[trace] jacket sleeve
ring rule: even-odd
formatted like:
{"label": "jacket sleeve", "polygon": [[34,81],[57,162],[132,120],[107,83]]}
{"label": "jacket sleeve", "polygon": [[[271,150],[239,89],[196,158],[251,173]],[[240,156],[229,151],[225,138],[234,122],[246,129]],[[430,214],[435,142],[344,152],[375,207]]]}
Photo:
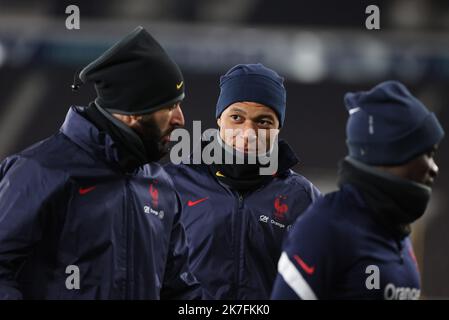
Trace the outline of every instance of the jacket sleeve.
{"label": "jacket sleeve", "polygon": [[48,181],[43,177],[42,170],[34,161],[16,157],[13,157],[5,159],[0,166],[0,299],[23,299],[17,280],[18,274],[26,259],[35,244],[41,239],[42,231],[42,217],[41,215],[45,194],[46,185]]}
{"label": "jacket sleeve", "polygon": [[288,237],[284,245],[282,254],[278,263],[278,274],[275,281],[271,297],[273,299],[291,300],[298,299],[309,300],[326,299],[339,268],[339,257],[337,245],[339,243],[338,228],[328,216],[322,212],[320,206],[312,206],[298,219],[290,232]]}
{"label": "jacket sleeve", "polygon": [[[179,209],[175,217],[170,239],[170,244],[169,255],[167,261],[163,284],[161,292],[161,299],[173,299],[182,300],[201,299],[203,296],[203,291],[199,283],[193,274],[191,273],[189,265],[189,252],[186,238],[184,228],[180,220],[180,211]],[[178,195],[176,196],[179,208],[181,208],[181,206]]]}
{"label": "jacket sleeve", "polygon": [[313,202],[317,201],[318,199],[322,197],[322,194],[318,188],[312,184],[311,185],[311,189],[310,193],[312,201]]}

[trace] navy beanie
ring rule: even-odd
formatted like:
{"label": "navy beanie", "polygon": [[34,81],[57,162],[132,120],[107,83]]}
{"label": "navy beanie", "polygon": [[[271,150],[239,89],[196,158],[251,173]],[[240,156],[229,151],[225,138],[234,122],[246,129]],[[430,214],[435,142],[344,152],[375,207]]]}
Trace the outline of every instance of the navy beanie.
{"label": "navy beanie", "polygon": [[236,102],[257,102],[273,109],[276,113],[279,120],[280,126],[282,126],[285,118],[286,100],[286,91],[283,84],[283,78],[279,76],[276,72],[259,63],[257,64],[239,64],[230,69],[224,76],[220,77],[220,94],[216,108],[216,118],[220,117],[221,114],[227,107]]}
{"label": "navy beanie", "polygon": [[428,111],[426,107],[408,91],[404,85],[396,81],[386,81],[376,86],[369,91],[347,93],[343,99],[350,115],[346,127],[349,156],[370,165],[398,165],[403,164],[428,151],[444,137],[444,131],[434,113]]}

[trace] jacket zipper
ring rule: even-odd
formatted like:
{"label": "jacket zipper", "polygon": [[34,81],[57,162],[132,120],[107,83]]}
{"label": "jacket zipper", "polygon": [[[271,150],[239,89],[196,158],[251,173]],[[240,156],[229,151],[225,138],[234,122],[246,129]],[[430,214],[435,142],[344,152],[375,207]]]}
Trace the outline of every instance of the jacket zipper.
{"label": "jacket zipper", "polygon": [[[124,293],[125,299],[129,299],[129,266],[129,232],[130,228],[129,227],[129,223],[130,215],[127,213],[131,211],[127,208],[132,204],[125,202],[129,204],[126,205],[125,220],[125,280]],[[125,188],[126,198],[128,198],[129,197],[128,192],[130,190],[128,176],[126,176],[125,184]]]}
{"label": "jacket zipper", "polygon": [[[240,269],[241,261],[240,257],[241,241],[241,234],[243,226],[241,215],[241,210],[243,206],[243,202],[244,198],[241,194],[237,192],[237,208],[235,216],[234,225],[235,223],[234,230],[236,231],[235,244],[235,262],[236,270],[234,283],[235,287],[235,299],[238,299],[239,289],[238,289],[240,281]],[[237,228],[239,221],[240,223],[239,229]]]}
{"label": "jacket zipper", "polygon": [[403,264],[404,263],[403,246],[401,240],[397,240],[397,239],[395,240],[397,245],[400,260],[400,264]]}

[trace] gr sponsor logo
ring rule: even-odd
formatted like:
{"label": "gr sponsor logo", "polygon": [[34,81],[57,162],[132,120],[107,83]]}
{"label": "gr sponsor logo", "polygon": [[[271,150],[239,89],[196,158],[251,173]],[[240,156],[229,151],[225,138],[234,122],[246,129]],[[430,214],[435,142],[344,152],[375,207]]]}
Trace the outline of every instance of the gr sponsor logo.
{"label": "gr sponsor logo", "polygon": [[290,230],[291,225],[286,225],[279,222],[265,215],[260,215],[259,217],[259,221],[267,224],[271,224],[281,229],[287,228],[285,229]]}
{"label": "gr sponsor logo", "polygon": [[144,212],[147,214],[152,214],[161,219],[163,219],[164,215],[164,211],[162,210],[159,211],[155,210],[149,206],[144,206]]}
{"label": "gr sponsor logo", "polygon": [[[420,295],[420,290],[416,288],[404,287],[397,287],[392,283],[388,283],[384,289],[384,300],[415,300],[419,299]],[[376,265],[367,265],[365,272],[368,275],[365,281],[365,285],[368,290],[378,290],[381,288],[380,279],[380,268]]]}
{"label": "gr sponsor logo", "polygon": [[420,296],[420,290],[416,288],[404,287],[396,287],[394,284],[391,283],[387,284],[384,290],[384,299],[387,300],[418,300]]}

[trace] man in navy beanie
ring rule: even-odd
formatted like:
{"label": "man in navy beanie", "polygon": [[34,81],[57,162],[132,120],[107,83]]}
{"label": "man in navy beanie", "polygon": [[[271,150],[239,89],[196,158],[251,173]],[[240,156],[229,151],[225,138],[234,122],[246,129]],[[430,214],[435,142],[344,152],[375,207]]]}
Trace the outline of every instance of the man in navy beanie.
{"label": "man in navy beanie", "polygon": [[[269,299],[276,272],[276,264],[280,255],[283,238],[292,223],[319,195],[319,191],[306,179],[290,169],[299,162],[297,157],[285,141],[281,141],[277,144],[270,137],[270,129],[276,135],[284,124],[286,104],[286,93],[282,78],[274,71],[260,64],[241,64],[233,67],[220,79],[220,94],[216,107],[216,116],[219,130],[212,142],[204,143],[203,148],[216,147],[222,157],[218,160],[232,159],[232,162],[216,161],[211,163],[170,165],[166,167],[173,179],[182,201],[182,221],[185,226],[189,245],[191,269],[211,299]],[[253,164],[247,160],[258,151],[268,154],[278,167],[270,172],[258,158]],[[261,142],[254,148],[253,141]],[[262,169],[267,169],[269,174],[263,174]],[[278,151],[277,156],[273,155],[275,147]]]}
{"label": "man in navy beanie", "polygon": [[279,273],[272,294],[273,299],[418,299],[420,295],[420,283],[418,267],[409,237],[411,224],[423,215],[431,195],[431,186],[439,171],[433,156],[445,132],[435,116],[398,81],[386,81],[365,92],[347,93],[344,100],[349,114],[346,131],[349,154],[340,164],[339,179],[339,191],[328,194],[310,207],[294,226],[286,242],[278,266]]}

